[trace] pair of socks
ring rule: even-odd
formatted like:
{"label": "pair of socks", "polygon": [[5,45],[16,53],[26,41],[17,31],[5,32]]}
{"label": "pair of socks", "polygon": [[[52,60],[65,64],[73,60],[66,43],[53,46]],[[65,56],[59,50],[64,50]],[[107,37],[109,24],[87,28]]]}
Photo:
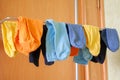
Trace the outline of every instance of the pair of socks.
{"label": "pair of socks", "polygon": [[86,41],[83,28],[82,29],[82,25],[74,24],[67,24],[67,27],[69,32],[68,33],[71,45],[74,47],[81,49],[85,48],[86,44]]}
{"label": "pair of socks", "polygon": [[37,47],[37,50],[34,51],[29,54],[29,62],[33,63],[34,65],[39,66],[39,62],[40,52],[42,49],[42,54],[44,58],[45,63],[46,65],[50,65],[54,64],[53,60],[52,62],[48,62],[47,58],[46,57],[46,37],[47,29],[46,25],[43,25],[43,34],[41,40],[41,45],[38,49]]}
{"label": "pair of socks", "polygon": [[15,57],[15,56],[17,53],[17,51],[15,47],[14,42],[15,32],[18,25],[18,23],[16,20],[15,22],[11,21],[6,21],[1,24],[2,34],[3,41],[4,49],[6,53],[9,57]]}
{"label": "pair of socks", "polygon": [[100,48],[100,52],[98,56],[93,56],[93,58],[91,60],[92,62],[99,63],[103,64],[105,60],[106,56],[107,47],[105,43],[102,38],[102,34],[101,36],[102,31],[100,31],[100,43],[101,47]]}
{"label": "pair of socks", "polygon": [[120,45],[119,40],[118,34],[116,29],[113,29],[107,28],[101,31],[103,32],[101,33],[103,41],[104,41],[108,49],[113,52],[117,51],[119,48],[119,43]]}
{"label": "pair of socks", "polygon": [[34,51],[41,45],[41,41],[40,40],[43,34],[43,21],[41,20],[34,20],[29,18],[23,17],[19,16],[21,17],[18,17],[18,24],[17,29],[15,33],[14,43],[15,43],[16,50],[20,53],[24,54],[25,55],[29,55],[30,52]]}
{"label": "pair of socks", "polygon": [[101,36],[100,42],[101,46],[99,55],[97,56],[92,56],[94,57],[90,60],[97,63],[98,62],[102,64],[104,63],[106,55],[107,48],[113,52],[117,51],[119,48],[119,40],[117,31],[118,30],[114,29],[107,28],[101,31],[100,32],[100,38]]}
{"label": "pair of socks", "polygon": [[68,24],[66,24],[67,33],[69,38],[70,45],[71,47],[70,56],[77,56],[79,51],[79,48],[77,48],[73,46],[72,45],[70,41],[70,35],[69,34],[70,32],[68,28]]}
{"label": "pair of socks", "polygon": [[50,61],[64,60],[68,58],[70,54],[70,47],[69,38],[68,37],[65,23],[61,22],[57,22],[52,20],[53,19],[50,19],[46,20],[46,25],[48,29],[48,31],[46,37],[46,52],[47,60]]}
{"label": "pair of socks", "polygon": [[86,45],[90,52],[93,56],[98,56],[100,51],[100,40],[99,27],[90,25],[83,25],[84,30],[86,38]]}

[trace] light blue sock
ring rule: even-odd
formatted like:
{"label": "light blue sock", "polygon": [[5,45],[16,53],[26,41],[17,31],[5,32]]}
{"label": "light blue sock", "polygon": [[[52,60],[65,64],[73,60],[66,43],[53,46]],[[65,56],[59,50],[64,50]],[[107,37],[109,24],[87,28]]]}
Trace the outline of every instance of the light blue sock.
{"label": "light blue sock", "polygon": [[54,20],[54,23],[55,27],[54,25],[55,33],[55,41],[54,39],[56,53],[58,60],[65,60],[70,54],[70,44],[68,36],[66,27],[65,23],[55,22]]}
{"label": "light blue sock", "polygon": [[70,54],[70,43],[68,37],[66,28],[65,23],[60,23],[56,22],[51,19],[48,20],[46,20],[46,25],[48,29],[48,31],[46,37],[46,56],[48,61],[65,60]]}
{"label": "light blue sock", "polygon": [[57,59],[57,58],[55,50],[54,38],[55,36],[55,31],[53,25],[54,27],[53,20],[49,19],[47,20],[46,21],[46,26],[48,29],[46,36],[46,55],[47,59],[49,62],[54,61],[58,60]]}

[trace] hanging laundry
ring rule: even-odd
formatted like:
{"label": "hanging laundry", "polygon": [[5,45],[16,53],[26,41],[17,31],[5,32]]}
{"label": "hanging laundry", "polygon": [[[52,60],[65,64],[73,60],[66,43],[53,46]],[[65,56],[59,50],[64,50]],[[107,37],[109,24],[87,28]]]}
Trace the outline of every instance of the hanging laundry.
{"label": "hanging laundry", "polygon": [[46,37],[47,29],[46,25],[43,25],[43,34],[41,39],[41,43],[40,47],[36,50],[30,53],[29,56],[29,62],[33,63],[34,65],[39,66],[39,60],[40,52],[42,49],[42,52],[44,59],[46,65],[51,65],[55,63],[53,62],[48,62],[46,56]]}
{"label": "hanging laundry", "polygon": [[65,23],[60,22],[56,22],[51,19],[47,19],[49,20],[46,20],[46,25],[48,29],[48,31],[46,37],[46,54],[48,61],[50,61],[63,60],[67,59],[67,58],[70,54],[70,45],[69,38],[68,37]]}
{"label": "hanging laundry", "polygon": [[100,40],[99,27],[94,26],[90,25],[83,25],[84,30],[86,38],[86,45],[90,52],[93,56],[98,56],[100,51]]}
{"label": "hanging laundry", "polygon": [[46,26],[48,29],[46,36],[46,56],[48,61],[53,61],[57,60],[57,58],[55,50],[55,46],[54,41],[55,31],[53,26],[54,24],[53,25],[53,20],[47,20],[46,22]]}
{"label": "hanging laundry", "polygon": [[108,49],[112,51],[113,52],[117,51],[119,48],[119,43],[120,45],[118,34],[116,30],[117,29],[113,29],[108,28],[104,29],[102,31],[102,38],[106,45]]}
{"label": "hanging laundry", "polygon": [[19,51],[19,52],[24,54],[27,55],[31,52],[35,50],[41,45],[41,41],[40,40],[42,36],[43,32],[43,21],[39,20],[33,20],[28,18],[22,17],[18,17],[18,25],[17,32],[16,33],[14,42],[16,47],[17,51]]}
{"label": "hanging laundry", "polygon": [[81,48],[79,49],[85,48],[86,44],[86,41],[84,33],[82,26],[83,25],[73,24],[66,24],[68,25],[69,35],[71,45],[77,48]]}
{"label": "hanging laundry", "polygon": [[101,48],[100,46],[100,52],[98,56],[92,56],[94,57],[90,60],[96,63],[98,62],[102,64],[104,63],[106,56],[107,47],[104,42],[102,38],[102,34],[101,36],[102,31],[100,31],[100,44]]}
{"label": "hanging laundry", "polygon": [[79,51],[79,49],[72,46],[71,47],[70,56],[77,56]]}
{"label": "hanging laundry", "polygon": [[92,59],[92,55],[90,53],[88,48],[82,48],[84,49],[80,49],[78,53],[78,56],[74,56],[73,62],[74,61],[76,63],[86,65],[88,64],[88,61]]}
{"label": "hanging laundry", "polygon": [[[60,60],[64,60],[68,58],[70,56],[74,56],[73,61],[76,63],[80,64],[87,65],[90,60],[96,63],[100,63],[103,64],[105,60],[107,48],[113,52],[117,51],[119,48],[119,43],[120,45],[118,34],[116,30],[117,29],[114,29],[106,28],[101,31],[99,31],[99,28],[95,26],[90,25],[86,25],[70,24],[68,23],[66,24],[62,22],[58,22],[54,21],[51,19],[46,20],[45,25],[42,24],[45,23],[41,20],[34,20],[24,17],[20,17],[22,16],[18,17],[18,21],[6,21],[1,24],[2,34],[4,48],[6,53],[9,57],[13,57],[19,52],[29,56],[29,62],[34,64],[35,66],[39,66],[39,60],[41,49],[44,59],[44,61],[46,65],[50,65],[54,64],[54,61]],[[14,20],[16,20],[15,17]]]}
{"label": "hanging laundry", "polygon": [[[77,56],[79,51],[79,48],[74,47],[70,44],[71,47],[70,56]],[[69,40],[70,41],[69,33],[68,26],[66,23],[66,27]]]}
{"label": "hanging laundry", "polygon": [[90,61],[93,57],[88,48],[87,47],[84,49],[83,50],[87,51],[85,52],[84,52],[83,56],[85,60]]}
{"label": "hanging laundry", "polygon": [[3,41],[4,49],[6,53],[9,57],[14,57],[17,53],[14,43],[15,32],[18,25],[18,22],[16,21],[12,22],[14,21],[6,21],[1,24],[2,34]]}

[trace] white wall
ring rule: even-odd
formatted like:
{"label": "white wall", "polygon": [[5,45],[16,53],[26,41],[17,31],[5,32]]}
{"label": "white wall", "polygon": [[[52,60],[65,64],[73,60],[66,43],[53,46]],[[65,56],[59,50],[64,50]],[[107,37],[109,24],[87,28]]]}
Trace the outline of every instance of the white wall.
{"label": "white wall", "polygon": [[[119,39],[120,37],[120,0],[104,0],[105,14],[105,27],[116,28],[119,34]],[[115,52],[111,52],[110,50],[107,50],[108,66],[108,80],[120,80],[120,48],[119,50]]]}

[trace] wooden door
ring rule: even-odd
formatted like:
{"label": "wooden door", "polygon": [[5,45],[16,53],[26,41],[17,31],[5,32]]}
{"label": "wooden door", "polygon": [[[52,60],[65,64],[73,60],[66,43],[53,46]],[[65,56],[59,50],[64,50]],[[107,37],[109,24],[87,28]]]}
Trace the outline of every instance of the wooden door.
{"label": "wooden door", "polygon": [[[46,66],[44,63],[44,61],[41,54],[40,57],[41,55],[39,62],[40,66],[38,67],[34,66],[33,64],[29,63],[28,57],[21,54],[19,54],[14,58],[9,58],[4,51],[2,41],[1,35],[0,37],[0,80],[75,80],[75,64],[73,61],[72,57],[70,57],[66,60],[62,61],[59,61],[55,62],[55,64],[51,66]],[[2,19],[8,16],[25,16],[34,19],[40,19],[45,20],[51,18],[57,21],[62,22],[60,21],[65,22],[74,23],[74,0],[9,0],[1,0],[0,3],[0,19]]]}
{"label": "wooden door", "polygon": [[[97,26],[97,27],[104,28],[104,7],[103,3],[104,5],[103,1],[105,0],[80,0],[78,4],[80,5],[79,10],[79,15],[80,13],[79,18],[79,23],[83,24],[87,24]],[[88,62],[90,63],[86,66],[79,65],[79,74],[81,74],[81,78],[80,76],[79,80],[107,80],[107,61],[105,61],[104,64],[95,63],[91,62]],[[80,72],[81,71],[83,72]]]}

